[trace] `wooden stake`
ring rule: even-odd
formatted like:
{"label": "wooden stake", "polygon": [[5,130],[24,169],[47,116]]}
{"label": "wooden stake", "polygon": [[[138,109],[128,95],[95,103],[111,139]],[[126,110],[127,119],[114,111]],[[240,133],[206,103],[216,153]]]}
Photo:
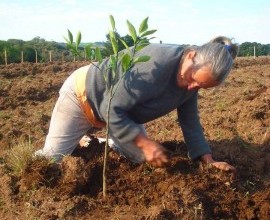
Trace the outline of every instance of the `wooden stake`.
{"label": "wooden stake", "polygon": [[21,63],[25,62],[24,61],[24,55],[22,50],[21,52]]}
{"label": "wooden stake", "polygon": [[52,61],[52,51],[49,51],[49,59],[51,63]]}
{"label": "wooden stake", "polygon": [[6,48],[4,52],[5,58],[5,64],[7,67],[7,53]]}
{"label": "wooden stake", "polygon": [[37,51],[35,48],[36,61],[36,64],[38,62]]}

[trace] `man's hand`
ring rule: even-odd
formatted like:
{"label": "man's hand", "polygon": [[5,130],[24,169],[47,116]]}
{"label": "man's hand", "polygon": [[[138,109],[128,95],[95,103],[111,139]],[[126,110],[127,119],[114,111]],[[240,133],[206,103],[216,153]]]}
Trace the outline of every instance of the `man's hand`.
{"label": "man's hand", "polygon": [[146,137],[142,134],[139,134],[135,139],[135,144],[143,151],[145,158],[145,159],[147,162],[155,167],[162,167],[166,165],[169,161],[166,149],[163,146],[156,142]]}
{"label": "man's hand", "polygon": [[147,147],[143,148],[142,149],[143,152],[145,157],[146,161],[155,167],[162,167],[166,165],[169,162],[168,159],[167,153],[165,148],[161,145],[156,142],[152,141],[152,144],[150,141]]}
{"label": "man's hand", "polygon": [[226,171],[230,171],[234,173],[235,175],[236,171],[235,167],[234,167],[226,162],[218,162],[213,159],[211,154],[206,154],[201,157],[202,162],[207,163],[205,164],[210,164],[214,167],[218,169]]}
{"label": "man's hand", "polygon": [[91,138],[89,136],[85,135],[84,135],[79,142],[79,144],[80,148],[87,147],[88,147],[91,140]]}

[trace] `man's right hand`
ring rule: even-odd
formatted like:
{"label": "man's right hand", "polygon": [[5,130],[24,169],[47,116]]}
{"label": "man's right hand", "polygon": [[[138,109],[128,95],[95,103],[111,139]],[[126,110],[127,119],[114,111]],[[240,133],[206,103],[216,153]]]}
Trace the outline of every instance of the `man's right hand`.
{"label": "man's right hand", "polygon": [[139,134],[134,140],[136,145],[143,151],[145,158],[146,161],[150,164],[155,167],[162,167],[168,164],[169,160],[168,156],[167,151],[162,145],[146,137],[142,134]]}

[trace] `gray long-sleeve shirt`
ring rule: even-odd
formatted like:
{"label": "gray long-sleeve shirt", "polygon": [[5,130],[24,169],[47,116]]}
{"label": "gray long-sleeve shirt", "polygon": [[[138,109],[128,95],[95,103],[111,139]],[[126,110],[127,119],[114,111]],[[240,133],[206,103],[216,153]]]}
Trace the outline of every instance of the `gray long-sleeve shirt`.
{"label": "gray long-sleeve shirt", "polygon": [[[194,159],[204,154],[211,152],[210,148],[205,139],[199,119],[197,103],[198,92],[184,89],[177,86],[177,72],[180,59],[183,54],[183,47],[175,45],[151,44],[137,53],[137,56],[148,55],[152,58],[148,62],[136,64],[121,80],[113,98],[110,110],[110,131],[119,141],[123,146],[134,139],[141,131],[138,125],[148,122],[171,112],[172,110],[177,109],[179,122],[187,145],[190,157]],[[106,85],[103,74],[106,73],[107,59],[98,68],[92,65],[87,73],[86,86],[88,100],[97,118],[102,121],[106,121],[107,109],[109,95],[106,91]]]}

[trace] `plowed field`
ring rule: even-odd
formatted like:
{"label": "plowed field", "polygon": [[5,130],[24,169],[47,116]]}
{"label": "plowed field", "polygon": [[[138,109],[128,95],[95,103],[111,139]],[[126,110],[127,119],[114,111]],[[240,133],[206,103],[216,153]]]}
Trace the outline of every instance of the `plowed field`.
{"label": "plowed field", "polygon": [[[103,145],[94,139],[88,148],[77,149],[72,156],[68,156],[59,164],[48,164],[42,159],[29,164],[25,172],[19,176],[14,176],[8,168],[5,155],[20,142],[29,140],[37,150],[42,147],[47,133],[52,110],[58,96],[58,92],[63,82],[73,70],[88,63],[84,62],[39,64],[13,64],[0,66],[0,219],[138,219],[142,220],[155,219],[270,219],[270,57],[259,58],[237,58],[233,71],[223,85],[217,88],[200,91],[199,102],[201,121],[206,136],[212,148],[215,159],[228,162],[237,168],[237,176],[233,180],[231,173],[216,170],[191,161],[187,158],[187,151],[181,132],[176,122],[176,111],[145,125],[150,137],[160,142],[171,152],[171,166],[164,168],[154,168],[146,164],[133,164],[113,151],[109,152],[108,193],[107,201],[102,198]],[[104,131],[98,130],[93,132],[97,136],[102,136]]]}

